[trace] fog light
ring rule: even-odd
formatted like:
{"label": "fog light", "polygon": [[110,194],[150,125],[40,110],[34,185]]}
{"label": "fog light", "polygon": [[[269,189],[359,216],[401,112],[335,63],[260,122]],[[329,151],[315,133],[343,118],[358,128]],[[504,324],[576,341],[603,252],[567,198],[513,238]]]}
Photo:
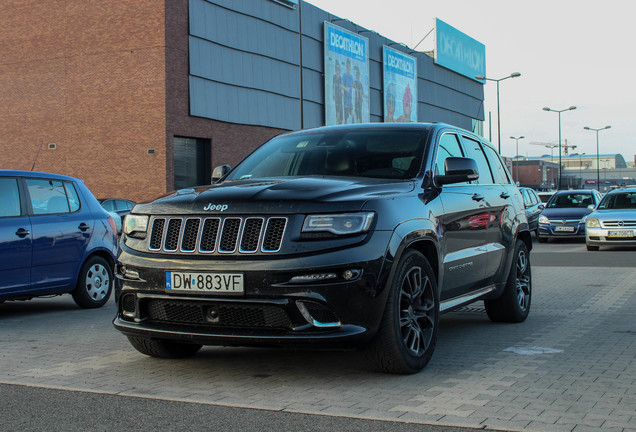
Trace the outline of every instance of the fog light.
{"label": "fog light", "polygon": [[359,277],[362,271],[358,270],[354,269],[355,270],[348,270],[350,269],[343,271],[342,277],[343,279],[348,281]]}

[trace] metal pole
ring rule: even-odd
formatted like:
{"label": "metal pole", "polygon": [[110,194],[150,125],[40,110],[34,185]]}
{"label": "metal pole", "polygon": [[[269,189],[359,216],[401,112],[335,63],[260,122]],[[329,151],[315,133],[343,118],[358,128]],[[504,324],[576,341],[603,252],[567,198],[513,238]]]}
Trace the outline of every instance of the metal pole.
{"label": "metal pole", "polygon": [[599,130],[596,130],[597,158],[597,189],[600,193],[600,167],[599,148]]}
{"label": "metal pole", "polygon": [[498,151],[500,155],[501,153],[501,144],[500,137],[501,133],[500,128],[500,106],[499,85],[499,81],[500,80],[496,81],[497,85],[497,104],[498,124]]}
{"label": "metal pole", "polygon": [[559,139],[559,157],[558,178],[558,185],[557,190],[561,190],[562,180],[562,167],[561,163],[562,163],[561,157],[562,159],[561,152],[561,113],[559,110],[558,115]]}

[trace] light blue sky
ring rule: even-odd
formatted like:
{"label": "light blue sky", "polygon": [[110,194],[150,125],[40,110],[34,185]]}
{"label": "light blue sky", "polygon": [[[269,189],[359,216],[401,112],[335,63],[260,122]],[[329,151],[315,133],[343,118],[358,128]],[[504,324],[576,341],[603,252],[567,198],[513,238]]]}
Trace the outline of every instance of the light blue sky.
{"label": "light blue sky", "polygon": [[[485,45],[487,77],[502,78],[513,72],[520,72],[522,77],[501,81],[500,86],[501,124],[501,146],[504,157],[515,154],[515,142],[510,136],[526,136],[519,143],[519,154],[534,156],[549,153],[549,149],[528,144],[532,142],[558,142],[558,113],[542,111],[546,106],[556,110],[577,106],[576,110],[561,114],[562,138],[578,148],[572,151],[596,155],[596,132],[583,130],[584,125],[598,129],[610,124],[612,129],[600,131],[600,153],[621,153],[626,160],[633,161],[636,154],[636,83],[633,76],[636,71],[636,28],[634,24],[633,3],[626,0],[608,0],[604,2],[588,0],[537,0],[525,2],[497,0],[476,1],[472,0],[307,0],[311,4],[410,47],[415,46],[433,27],[437,17]],[[489,138],[488,113],[492,113],[492,142],[497,146],[497,110],[496,83],[488,82],[485,86],[485,137]],[[433,32],[417,49],[423,51],[434,50],[434,36]]]}

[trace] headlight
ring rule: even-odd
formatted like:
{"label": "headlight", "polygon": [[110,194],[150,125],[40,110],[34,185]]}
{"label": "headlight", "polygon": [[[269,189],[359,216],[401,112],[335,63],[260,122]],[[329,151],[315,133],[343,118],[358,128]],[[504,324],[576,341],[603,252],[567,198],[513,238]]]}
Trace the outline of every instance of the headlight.
{"label": "headlight", "polygon": [[140,238],[144,238],[147,230],[149,217],[146,215],[136,215],[130,214],[125,217],[123,225],[123,232],[127,235],[134,237]]}
{"label": "headlight", "polygon": [[550,223],[549,219],[545,216],[541,215],[538,220],[538,222],[544,224],[548,224]]}
{"label": "headlight", "polygon": [[593,217],[587,217],[586,222],[586,227],[591,228],[600,228],[600,223],[598,219]]}
{"label": "headlight", "polygon": [[369,211],[364,213],[352,213],[342,214],[320,215],[310,215],[306,217],[302,228],[302,232],[306,233],[329,232],[336,235],[342,235],[357,234],[367,232],[370,228],[375,214]]}

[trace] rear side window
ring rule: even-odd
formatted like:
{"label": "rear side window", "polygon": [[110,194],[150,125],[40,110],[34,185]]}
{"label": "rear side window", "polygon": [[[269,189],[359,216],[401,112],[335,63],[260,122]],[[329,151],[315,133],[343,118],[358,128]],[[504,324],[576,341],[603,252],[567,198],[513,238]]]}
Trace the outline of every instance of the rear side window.
{"label": "rear side window", "polygon": [[484,144],[482,147],[489,163],[493,174],[495,183],[502,184],[510,184],[510,177],[508,172],[495,150]]}
{"label": "rear side window", "polygon": [[465,137],[463,137],[467,154],[467,157],[474,159],[476,161],[479,172],[479,178],[474,182],[480,184],[492,184],[493,180],[488,163],[479,142],[475,140]]}
{"label": "rear side window", "polygon": [[0,217],[5,217],[20,216],[21,213],[20,208],[20,200],[17,179],[13,178],[0,178],[0,201],[3,205],[0,205]]}
{"label": "rear side window", "polygon": [[68,199],[69,202],[70,212],[74,212],[80,210],[80,202],[79,197],[74,185],[69,182],[64,182],[64,184]]}
{"label": "rear side window", "polygon": [[79,209],[79,200],[76,191],[71,184],[68,189],[71,193],[71,196],[67,196],[67,189],[62,181],[57,180],[37,179],[26,179],[27,188],[30,198],[34,215],[69,213]]}

